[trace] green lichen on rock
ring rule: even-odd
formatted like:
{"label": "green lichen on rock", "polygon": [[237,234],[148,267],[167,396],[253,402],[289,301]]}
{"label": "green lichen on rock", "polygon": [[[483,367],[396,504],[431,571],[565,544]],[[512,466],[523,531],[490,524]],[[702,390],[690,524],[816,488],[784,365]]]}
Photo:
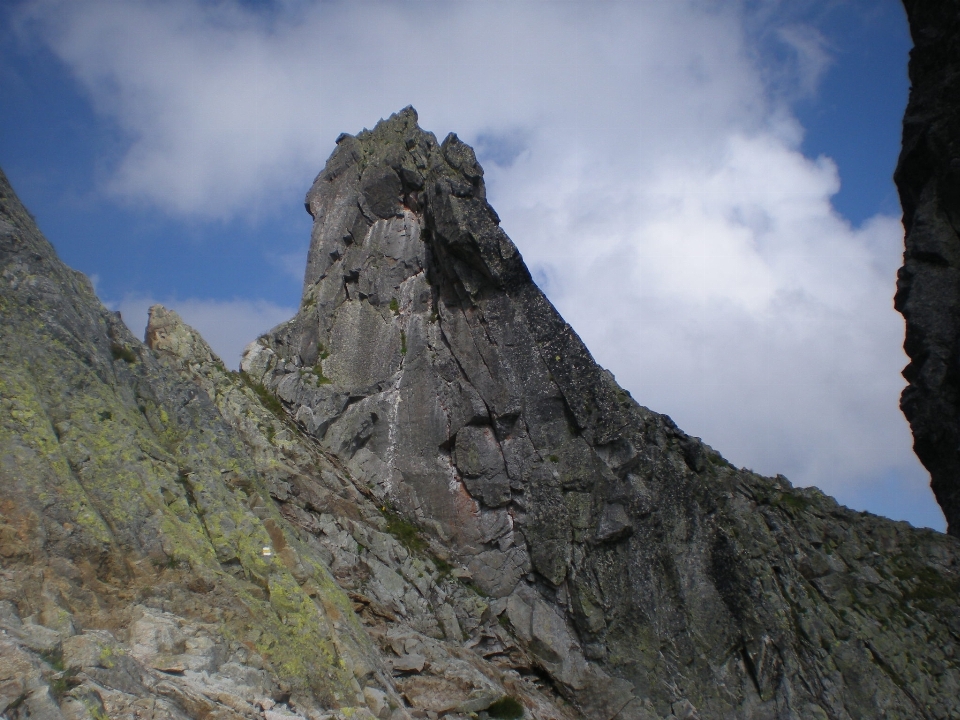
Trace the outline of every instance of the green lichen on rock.
{"label": "green lichen on rock", "polygon": [[261,403],[272,412],[279,417],[283,414],[283,406],[279,399],[274,395],[261,383],[249,377],[246,373],[241,370],[239,375],[256,394]]}
{"label": "green lichen on rock", "polygon": [[424,552],[428,546],[426,542],[421,536],[422,531],[415,525],[404,518],[395,511],[384,508],[383,512],[387,522],[386,530],[393,535],[410,550],[414,552]]}
{"label": "green lichen on rock", "polygon": [[127,346],[117,343],[111,343],[111,354],[114,360],[122,360],[130,364],[137,362],[137,355]]}
{"label": "green lichen on rock", "polygon": [[493,718],[507,720],[515,720],[523,717],[524,713],[523,705],[515,698],[507,696],[498,700],[488,707],[487,711],[488,717]]}
{"label": "green lichen on rock", "polygon": [[[954,540],[843,508],[817,491],[731,467],[718,453],[635,401],[601,368],[536,287],[489,205],[474,152],[453,134],[442,143],[420,129],[410,107],[356,137],[344,136],[306,201],[316,223],[300,313],[246,349],[239,374],[230,372],[200,336],[167,309],[152,307],[144,347],[94,298],[88,282],[61,265],[4,183],[0,182],[0,306],[18,343],[0,346],[0,658],[16,658],[19,676],[49,687],[50,667],[34,648],[61,648],[65,664],[85,669],[59,699],[75,715],[131,716],[138,700],[163,704],[170,717],[260,716],[254,697],[319,715],[395,717],[405,703],[424,713],[528,713],[535,718],[770,717],[954,717],[959,708],[958,548]],[[43,717],[39,692],[23,694],[24,713]],[[196,690],[202,676],[222,684]],[[541,679],[523,683],[513,671]]]}
{"label": "green lichen on rock", "polygon": [[[4,177],[0,178],[0,259],[7,279],[0,289],[6,337],[17,337],[18,343],[0,343],[0,552],[10,573],[27,572],[26,563],[59,557],[70,566],[89,567],[89,578],[78,573],[76,590],[95,614],[99,605],[114,606],[130,593],[149,592],[157,577],[175,573],[185,586],[209,594],[206,610],[198,610],[189,594],[166,605],[172,612],[216,612],[211,630],[225,642],[247,643],[264,660],[275,681],[312,699],[317,708],[357,704],[356,679],[343,667],[337,646],[349,648],[360,642],[354,625],[347,640],[301,587],[301,581],[332,595],[343,593],[319,569],[323,561],[295,563],[296,579],[284,558],[312,557],[278,513],[251,452],[205,393],[143,348],[116,317],[97,302],[85,280],[62,265],[49,246],[19,210]],[[258,385],[231,375],[211,358],[224,382],[252,395],[265,414],[282,413],[275,398]],[[128,659],[115,654],[94,660],[107,672],[121,667]],[[237,493],[226,478],[246,478],[247,493]],[[286,555],[267,557],[264,548],[283,544]],[[47,622],[54,623],[66,610],[50,607]],[[173,339],[186,345],[194,340],[183,334]],[[343,596],[335,603],[347,610],[350,602]]]}

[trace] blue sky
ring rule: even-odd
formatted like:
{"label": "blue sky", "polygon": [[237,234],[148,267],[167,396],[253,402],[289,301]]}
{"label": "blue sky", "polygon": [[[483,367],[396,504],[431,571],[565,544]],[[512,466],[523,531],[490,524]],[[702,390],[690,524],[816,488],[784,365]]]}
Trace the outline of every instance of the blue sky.
{"label": "blue sky", "polygon": [[442,136],[452,130],[476,146],[486,169],[490,199],[545,290],[595,354],[641,402],[669,415],[738,464],[824,488],[849,506],[944,529],[899,411],[902,323],[891,303],[902,238],[893,175],[908,84],[905,66],[910,45],[904,12],[895,0],[688,2],[317,2],[286,0],[270,3],[23,0],[0,9],[0,164],[65,261],[94,278],[99,293],[141,335],[149,302],[177,307],[234,366],[244,343],[293,314],[311,227],[301,199],[342,131],[355,132],[410,103],[419,109],[422,126]]}

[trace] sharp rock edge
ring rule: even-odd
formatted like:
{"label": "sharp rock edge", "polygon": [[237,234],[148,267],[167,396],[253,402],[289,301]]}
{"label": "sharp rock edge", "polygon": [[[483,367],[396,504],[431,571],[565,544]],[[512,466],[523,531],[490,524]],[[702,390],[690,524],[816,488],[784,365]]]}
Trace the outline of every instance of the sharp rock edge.
{"label": "sharp rock edge", "polygon": [[911,91],[903,123],[902,149],[895,177],[903,209],[905,248],[903,264],[898,273],[895,306],[906,318],[905,350],[911,361],[902,373],[908,382],[901,398],[901,406],[914,434],[914,450],[931,475],[931,486],[947,520],[949,534],[960,538],[960,235],[960,103],[956,102],[960,88],[960,18],[956,2],[913,2],[905,2],[914,44],[909,65]]}

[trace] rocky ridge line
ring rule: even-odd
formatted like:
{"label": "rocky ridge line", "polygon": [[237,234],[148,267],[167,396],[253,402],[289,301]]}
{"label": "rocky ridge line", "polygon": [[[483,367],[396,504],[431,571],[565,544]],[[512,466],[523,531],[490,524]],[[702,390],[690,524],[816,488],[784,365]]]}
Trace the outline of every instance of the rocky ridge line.
{"label": "rocky ridge line", "polygon": [[[203,341],[172,313],[154,308],[144,347],[96,300],[86,279],[62,265],[0,174],[0,646],[0,714],[6,719],[134,717],[179,718],[480,717],[508,712],[510,697],[532,718],[851,717],[952,717],[957,696],[956,541],[844,509],[816,492],[736,470],[668,420],[633,404],[569,337],[562,340],[582,365],[546,376],[557,384],[534,414],[521,402],[514,424],[559,413],[564,422],[531,427],[530,438],[566,441],[531,466],[506,464],[511,497],[504,499],[488,432],[502,449],[502,418],[487,409],[482,393],[448,372],[475,412],[440,451],[465,478],[442,486],[485,534],[473,549],[448,534],[449,518],[427,516],[406,478],[375,475],[375,433],[334,453],[296,403],[280,406],[256,378],[228,372]],[[564,393],[605,396],[581,381],[594,376],[609,384],[627,424],[565,409]],[[453,332],[458,318],[447,309],[400,327],[398,355],[417,368],[417,321]],[[316,348],[318,363],[283,365],[282,381],[326,388],[325,363],[337,350]],[[556,532],[539,545],[520,505],[534,514],[557,511],[550,478],[563,488]],[[638,414],[645,422],[641,458],[609,453],[609,437],[629,430]],[[512,552],[529,556],[529,569],[506,595],[511,576],[489,562]],[[481,309],[463,309],[500,344],[495,297]],[[611,476],[579,455],[586,448],[619,473],[612,478],[643,494],[610,496]],[[514,277],[518,294],[529,292],[518,257],[501,277]],[[430,532],[419,532],[386,505],[392,501]],[[267,359],[284,345],[267,340],[251,356]],[[390,323],[404,318],[404,305],[385,302]],[[345,405],[361,405],[366,395],[350,390]],[[530,466],[524,485],[509,475]],[[472,258],[469,247],[450,263]]]}

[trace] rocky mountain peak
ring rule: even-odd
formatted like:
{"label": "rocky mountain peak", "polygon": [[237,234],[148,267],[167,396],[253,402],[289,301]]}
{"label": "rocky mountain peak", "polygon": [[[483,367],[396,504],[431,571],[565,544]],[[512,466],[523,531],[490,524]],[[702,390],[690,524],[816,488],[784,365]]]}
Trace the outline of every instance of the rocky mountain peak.
{"label": "rocky mountain peak", "polygon": [[148,322],[145,333],[145,344],[161,357],[171,359],[178,364],[195,367],[213,364],[223,365],[222,361],[202,337],[192,328],[184,323],[179,314],[160,305],[152,305],[148,312]]}
{"label": "rocky mountain peak", "polygon": [[[297,425],[338,458],[378,502],[423,529],[432,546],[445,548],[564,696],[590,718],[651,718],[688,708],[707,717],[788,717],[822,708],[827,717],[843,717],[853,706],[900,707],[908,715],[919,707],[869,650],[878,640],[855,615],[837,614],[831,605],[849,592],[882,627],[889,627],[891,604],[901,591],[884,584],[911,553],[880,551],[894,523],[849,512],[813,490],[795,491],[784,478],[767,479],[732,467],[714,450],[679,430],[670,419],[640,406],[597,363],[535,284],[484,195],[483,174],[472,150],[452,134],[441,143],[417,126],[415,112],[409,108],[354,136],[344,135],[306,197],[314,225],[301,306],[296,316],[248,347],[241,365],[247,376],[278,397]],[[832,670],[816,654],[823,642],[846,646],[845,691],[826,700]],[[835,565],[825,538],[835,535],[857,546]],[[869,703],[854,671],[885,688]],[[957,549],[937,539],[952,564]],[[894,545],[933,542],[933,534]]]}
{"label": "rocky mountain peak", "polygon": [[[452,134],[439,144],[409,107],[355,136],[344,135],[305,198],[315,223],[298,314],[247,347],[239,374],[228,370],[199,334],[171,310],[152,307],[144,345],[97,299],[86,277],[65,267],[0,174],[0,720],[99,718],[369,720],[532,718],[536,720],[762,720],[960,717],[960,540],[844,508],[817,490],[736,468],[664,416],[640,406],[603,370],[537,287],[485,198],[483,172],[472,149]],[[950,160],[955,106],[947,90],[957,32],[949,3],[907,3],[918,46],[898,182],[904,197],[907,251],[896,298],[908,321],[909,381],[903,405],[949,518],[955,457],[953,355],[956,343]]]}
{"label": "rocky mountain peak", "polygon": [[[315,219],[301,308],[296,318],[247,350],[243,370],[277,392],[311,433],[348,458],[356,472],[378,476],[378,492],[420,521],[435,524],[441,537],[456,539],[458,546],[496,555],[507,573],[490,573],[478,562],[478,581],[489,593],[507,595],[528,566],[520,545],[510,540],[515,510],[525,514],[527,488],[567,483],[588,492],[599,482],[617,483],[610,464],[601,460],[594,446],[624,457],[612,463],[632,461],[626,429],[630,412],[644,414],[592,359],[583,344],[534,284],[516,248],[500,227],[497,215],[485,200],[483,173],[472,150],[451,133],[442,144],[417,126],[415,110],[408,108],[355,137],[342,135],[332,156],[308,193],[306,204]],[[550,577],[562,581],[566,562],[553,557]]]}

